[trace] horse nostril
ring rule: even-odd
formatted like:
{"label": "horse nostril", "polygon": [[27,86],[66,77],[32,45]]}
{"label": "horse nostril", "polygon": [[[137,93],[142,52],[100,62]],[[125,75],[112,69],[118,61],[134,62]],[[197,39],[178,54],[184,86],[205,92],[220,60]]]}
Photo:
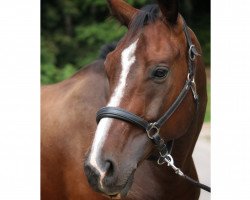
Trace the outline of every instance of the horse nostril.
{"label": "horse nostril", "polygon": [[105,175],[108,177],[110,177],[114,176],[114,171],[115,171],[113,162],[110,160],[106,160],[105,163],[105,167],[106,171]]}
{"label": "horse nostril", "polygon": [[100,175],[99,174],[89,163],[85,163],[84,166],[84,171],[89,183],[93,188],[94,189],[97,191],[99,191],[99,179]]}
{"label": "horse nostril", "polygon": [[84,166],[84,168],[85,174],[90,185],[95,191],[100,192],[100,191],[104,192],[104,190],[108,188],[113,186],[116,183],[117,179],[116,167],[114,162],[110,159],[105,159],[107,160],[99,160],[99,165],[97,166],[93,166],[89,161],[85,161]]}
{"label": "horse nostril", "polygon": [[117,178],[117,174],[116,170],[117,171],[115,163],[111,160],[106,160],[105,163],[105,175],[103,179],[103,184],[107,187],[112,187],[114,186],[116,182],[118,177]]}

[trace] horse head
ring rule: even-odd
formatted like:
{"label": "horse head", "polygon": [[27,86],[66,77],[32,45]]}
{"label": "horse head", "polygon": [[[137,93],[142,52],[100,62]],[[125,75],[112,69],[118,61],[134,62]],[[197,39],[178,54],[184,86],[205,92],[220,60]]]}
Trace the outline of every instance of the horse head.
{"label": "horse head", "polygon": [[[105,68],[109,83],[110,91],[110,96],[106,107],[120,108],[140,117],[149,122],[157,121],[172,105],[182,90],[186,82],[189,71],[188,46],[183,28],[185,22],[178,12],[178,2],[173,0],[166,1],[162,0],[158,0],[158,5],[149,5],[140,10],[133,7],[121,0],[107,0],[112,14],[124,25],[128,27],[128,31],[118,44],[115,50],[108,55],[105,61]],[[104,193],[110,196],[120,194],[125,195],[128,191],[132,184],[134,173],[138,166],[154,152],[155,148],[154,144],[149,139],[143,129],[132,123],[118,119],[103,117],[99,122],[94,137],[93,142],[85,162],[85,173],[91,186],[97,191]],[[195,114],[196,107],[194,101],[192,90],[189,90],[185,98],[168,120],[161,128],[160,135],[166,141],[168,141],[182,137],[190,127]],[[198,95],[204,96],[204,91],[199,84],[201,78],[197,78],[202,64],[200,56],[194,62],[197,68],[195,77],[198,89],[197,90],[203,93]],[[200,46],[193,32],[188,28],[191,38],[199,53],[201,51]]]}

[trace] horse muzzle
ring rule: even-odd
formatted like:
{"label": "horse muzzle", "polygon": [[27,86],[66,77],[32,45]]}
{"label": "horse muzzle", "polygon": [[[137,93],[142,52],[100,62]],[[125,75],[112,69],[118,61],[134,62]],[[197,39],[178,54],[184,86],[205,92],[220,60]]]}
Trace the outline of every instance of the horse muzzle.
{"label": "horse muzzle", "polygon": [[[102,170],[98,169],[90,163],[88,159],[84,161],[84,171],[88,181],[91,187],[97,192],[104,193],[104,194],[112,197],[113,198],[119,198],[127,195],[128,192],[132,185],[135,169],[123,169],[125,170],[118,169],[118,166],[114,164],[114,162],[110,160],[103,161],[101,164]],[[130,174],[127,176],[125,175]]]}

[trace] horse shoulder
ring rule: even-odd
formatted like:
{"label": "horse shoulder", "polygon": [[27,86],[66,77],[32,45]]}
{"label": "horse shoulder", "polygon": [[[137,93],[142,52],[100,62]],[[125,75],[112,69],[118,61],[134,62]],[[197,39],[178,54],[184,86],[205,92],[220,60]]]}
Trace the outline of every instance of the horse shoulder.
{"label": "horse shoulder", "polygon": [[103,60],[99,60],[81,70],[68,79],[59,83],[42,87],[41,92],[41,169],[42,199],[53,199],[54,197],[62,199],[77,199],[81,198],[87,194],[95,195],[88,186],[86,179],[83,173],[82,166],[83,158],[92,140],[92,134],[95,130],[96,126],[95,119],[95,112],[106,103],[108,83],[104,69]]}

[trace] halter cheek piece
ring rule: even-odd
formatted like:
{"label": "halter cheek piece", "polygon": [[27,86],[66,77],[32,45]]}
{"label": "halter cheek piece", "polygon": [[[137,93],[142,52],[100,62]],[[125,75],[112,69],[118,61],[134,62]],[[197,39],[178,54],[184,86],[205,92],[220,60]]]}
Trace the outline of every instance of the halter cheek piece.
{"label": "halter cheek piece", "polygon": [[96,119],[97,123],[103,118],[113,118],[125,121],[133,124],[145,130],[149,139],[154,143],[157,148],[159,152],[160,156],[157,162],[160,165],[166,163],[173,168],[175,172],[179,175],[183,177],[195,185],[205,190],[210,192],[210,188],[194,180],[187,176],[178,168],[174,164],[173,158],[170,154],[173,146],[173,140],[166,143],[161,137],[159,133],[162,126],[172,115],[183,101],[187,94],[191,88],[196,106],[196,113],[198,109],[199,101],[198,95],[196,89],[195,78],[194,80],[195,72],[195,58],[199,55],[194,45],[191,40],[190,36],[188,32],[186,23],[183,18],[184,25],[183,29],[186,38],[188,49],[188,73],[186,82],[182,90],[173,103],[169,108],[157,121],[153,122],[149,122],[138,116],[121,108],[115,107],[104,107],[100,109],[97,113]]}

